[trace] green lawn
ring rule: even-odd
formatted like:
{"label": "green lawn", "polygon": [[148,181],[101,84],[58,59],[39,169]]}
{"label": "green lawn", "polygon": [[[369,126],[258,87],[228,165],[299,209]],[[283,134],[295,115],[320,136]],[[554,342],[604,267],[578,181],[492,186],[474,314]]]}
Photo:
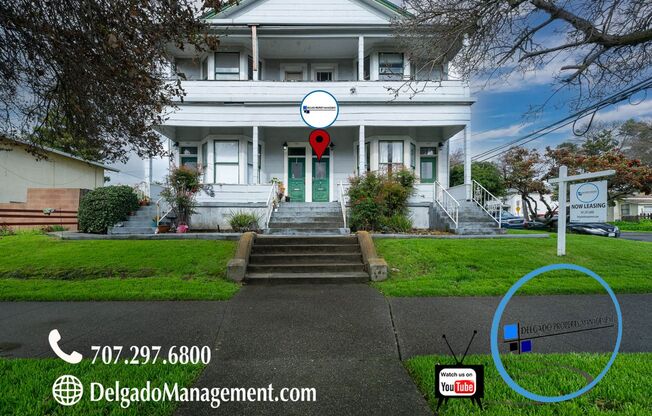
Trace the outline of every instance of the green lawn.
{"label": "green lawn", "polygon": [[[57,415],[172,415],[178,403],[162,402],[133,402],[128,409],[121,408],[120,403],[101,401],[91,402],[89,398],[90,382],[98,382],[106,386],[115,386],[115,381],[119,379],[121,387],[144,387],[147,381],[151,381],[152,386],[161,386],[165,381],[169,384],[177,383],[181,386],[190,386],[204,367],[200,365],[165,365],[161,364],[136,366],[118,364],[114,365],[92,364],[87,359],[76,365],[68,364],[59,359],[0,359],[0,391],[3,395],[0,399],[0,415],[22,415],[26,416]],[[79,378],[84,386],[84,395],[81,401],[74,406],[66,407],[60,405],[52,398],[52,385],[58,377],[65,374],[73,375]]]}
{"label": "green lawn", "polygon": [[[556,234],[549,238],[541,239],[477,239],[471,240],[431,239],[379,239],[375,241],[379,255],[385,258],[390,267],[389,280],[373,284],[387,296],[466,296],[503,295],[522,276],[540,267],[555,263],[573,263],[588,268],[604,278],[616,293],[652,293],[652,243],[579,235],[567,235],[567,257],[556,257]],[[532,294],[604,293],[604,289],[593,280],[578,273],[558,271],[547,273],[534,279],[520,289],[518,294]]]}
{"label": "green lawn", "polygon": [[178,241],[120,240],[63,241],[42,235],[29,233],[0,238],[0,251],[2,258],[0,265],[0,300],[167,300],[218,300],[230,298],[238,289],[238,285],[225,280],[226,264],[233,255],[236,243],[228,241],[188,240]]}
{"label": "green lawn", "polygon": [[[450,400],[440,410],[440,415],[485,415],[490,416],[551,415],[601,415],[627,415],[631,416],[652,415],[652,397],[649,393],[652,389],[652,353],[620,353],[605,377],[592,390],[576,399],[554,404],[534,403],[513,391],[502,379],[495,368],[491,356],[487,355],[466,356],[464,364],[483,364],[485,368],[485,393],[483,403],[486,409],[482,412],[468,400]],[[502,360],[510,376],[522,386],[533,393],[550,396],[556,396],[573,392],[586,385],[586,380],[574,372],[558,366],[564,365],[585,371],[595,377],[601,371],[608,359],[608,354],[583,354],[539,354],[505,355]],[[437,400],[434,395],[434,363],[455,364],[451,356],[417,356],[405,362],[406,368],[432,408],[436,408]]]}

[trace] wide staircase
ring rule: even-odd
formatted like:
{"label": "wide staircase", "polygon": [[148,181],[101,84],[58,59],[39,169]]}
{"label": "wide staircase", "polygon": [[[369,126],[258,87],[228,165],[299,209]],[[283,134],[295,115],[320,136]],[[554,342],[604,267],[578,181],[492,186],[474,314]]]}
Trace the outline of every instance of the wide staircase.
{"label": "wide staircase", "polygon": [[273,212],[267,229],[264,234],[277,235],[313,235],[317,234],[324,235],[348,235],[351,231],[345,227],[340,204],[336,202],[323,203],[283,202],[276,211]]}
{"label": "wide staircase", "polygon": [[357,237],[352,235],[342,236],[330,235],[308,236],[286,236],[258,235],[254,242],[245,276],[245,281],[250,284],[257,283],[344,283],[369,281],[369,274],[365,270],[360,247]]}

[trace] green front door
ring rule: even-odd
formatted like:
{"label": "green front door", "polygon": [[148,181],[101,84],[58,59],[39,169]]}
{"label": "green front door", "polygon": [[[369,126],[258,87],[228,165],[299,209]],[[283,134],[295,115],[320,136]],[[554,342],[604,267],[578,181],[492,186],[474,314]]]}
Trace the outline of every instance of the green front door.
{"label": "green front door", "polygon": [[316,157],[313,157],[312,174],[313,175],[312,182],[312,202],[329,202],[329,190],[330,186],[329,179],[329,158],[323,157],[319,162]]}
{"label": "green front door", "polygon": [[288,169],[289,175],[287,192],[291,202],[305,202],[305,157],[288,157]]}
{"label": "green front door", "polygon": [[436,176],[436,157],[427,157],[421,156],[420,163],[420,179],[421,183],[434,183]]}

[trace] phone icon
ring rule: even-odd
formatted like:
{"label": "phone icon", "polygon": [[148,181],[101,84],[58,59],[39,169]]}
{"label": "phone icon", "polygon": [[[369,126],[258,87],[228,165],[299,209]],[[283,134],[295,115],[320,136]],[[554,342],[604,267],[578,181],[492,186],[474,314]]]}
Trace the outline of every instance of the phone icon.
{"label": "phone icon", "polygon": [[82,360],[83,356],[74,350],[71,354],[67,354],[62,351],[58,344],[61,339],[61,335],[57,329],[53,329],[49,334],[48,339],[50,346],[57,356],[68,363],[73,364],[77,364]]}

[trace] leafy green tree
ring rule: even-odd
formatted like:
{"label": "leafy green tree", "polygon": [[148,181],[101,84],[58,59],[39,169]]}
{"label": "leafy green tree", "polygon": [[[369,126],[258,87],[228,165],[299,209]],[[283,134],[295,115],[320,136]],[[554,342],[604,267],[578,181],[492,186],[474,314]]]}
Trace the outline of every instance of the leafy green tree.
{"label": "leafy green tree", "polygon": [[[476,180],[479,183],[495,196],[504,196],[506,193],[506,187],[502,172],[498,165],[492,162],[486,161],[482,162],[472,162],[472,179]],[[450,186],[456,186],[464,184],[464,166],[457,164],[451,167],[450,176]]]}

